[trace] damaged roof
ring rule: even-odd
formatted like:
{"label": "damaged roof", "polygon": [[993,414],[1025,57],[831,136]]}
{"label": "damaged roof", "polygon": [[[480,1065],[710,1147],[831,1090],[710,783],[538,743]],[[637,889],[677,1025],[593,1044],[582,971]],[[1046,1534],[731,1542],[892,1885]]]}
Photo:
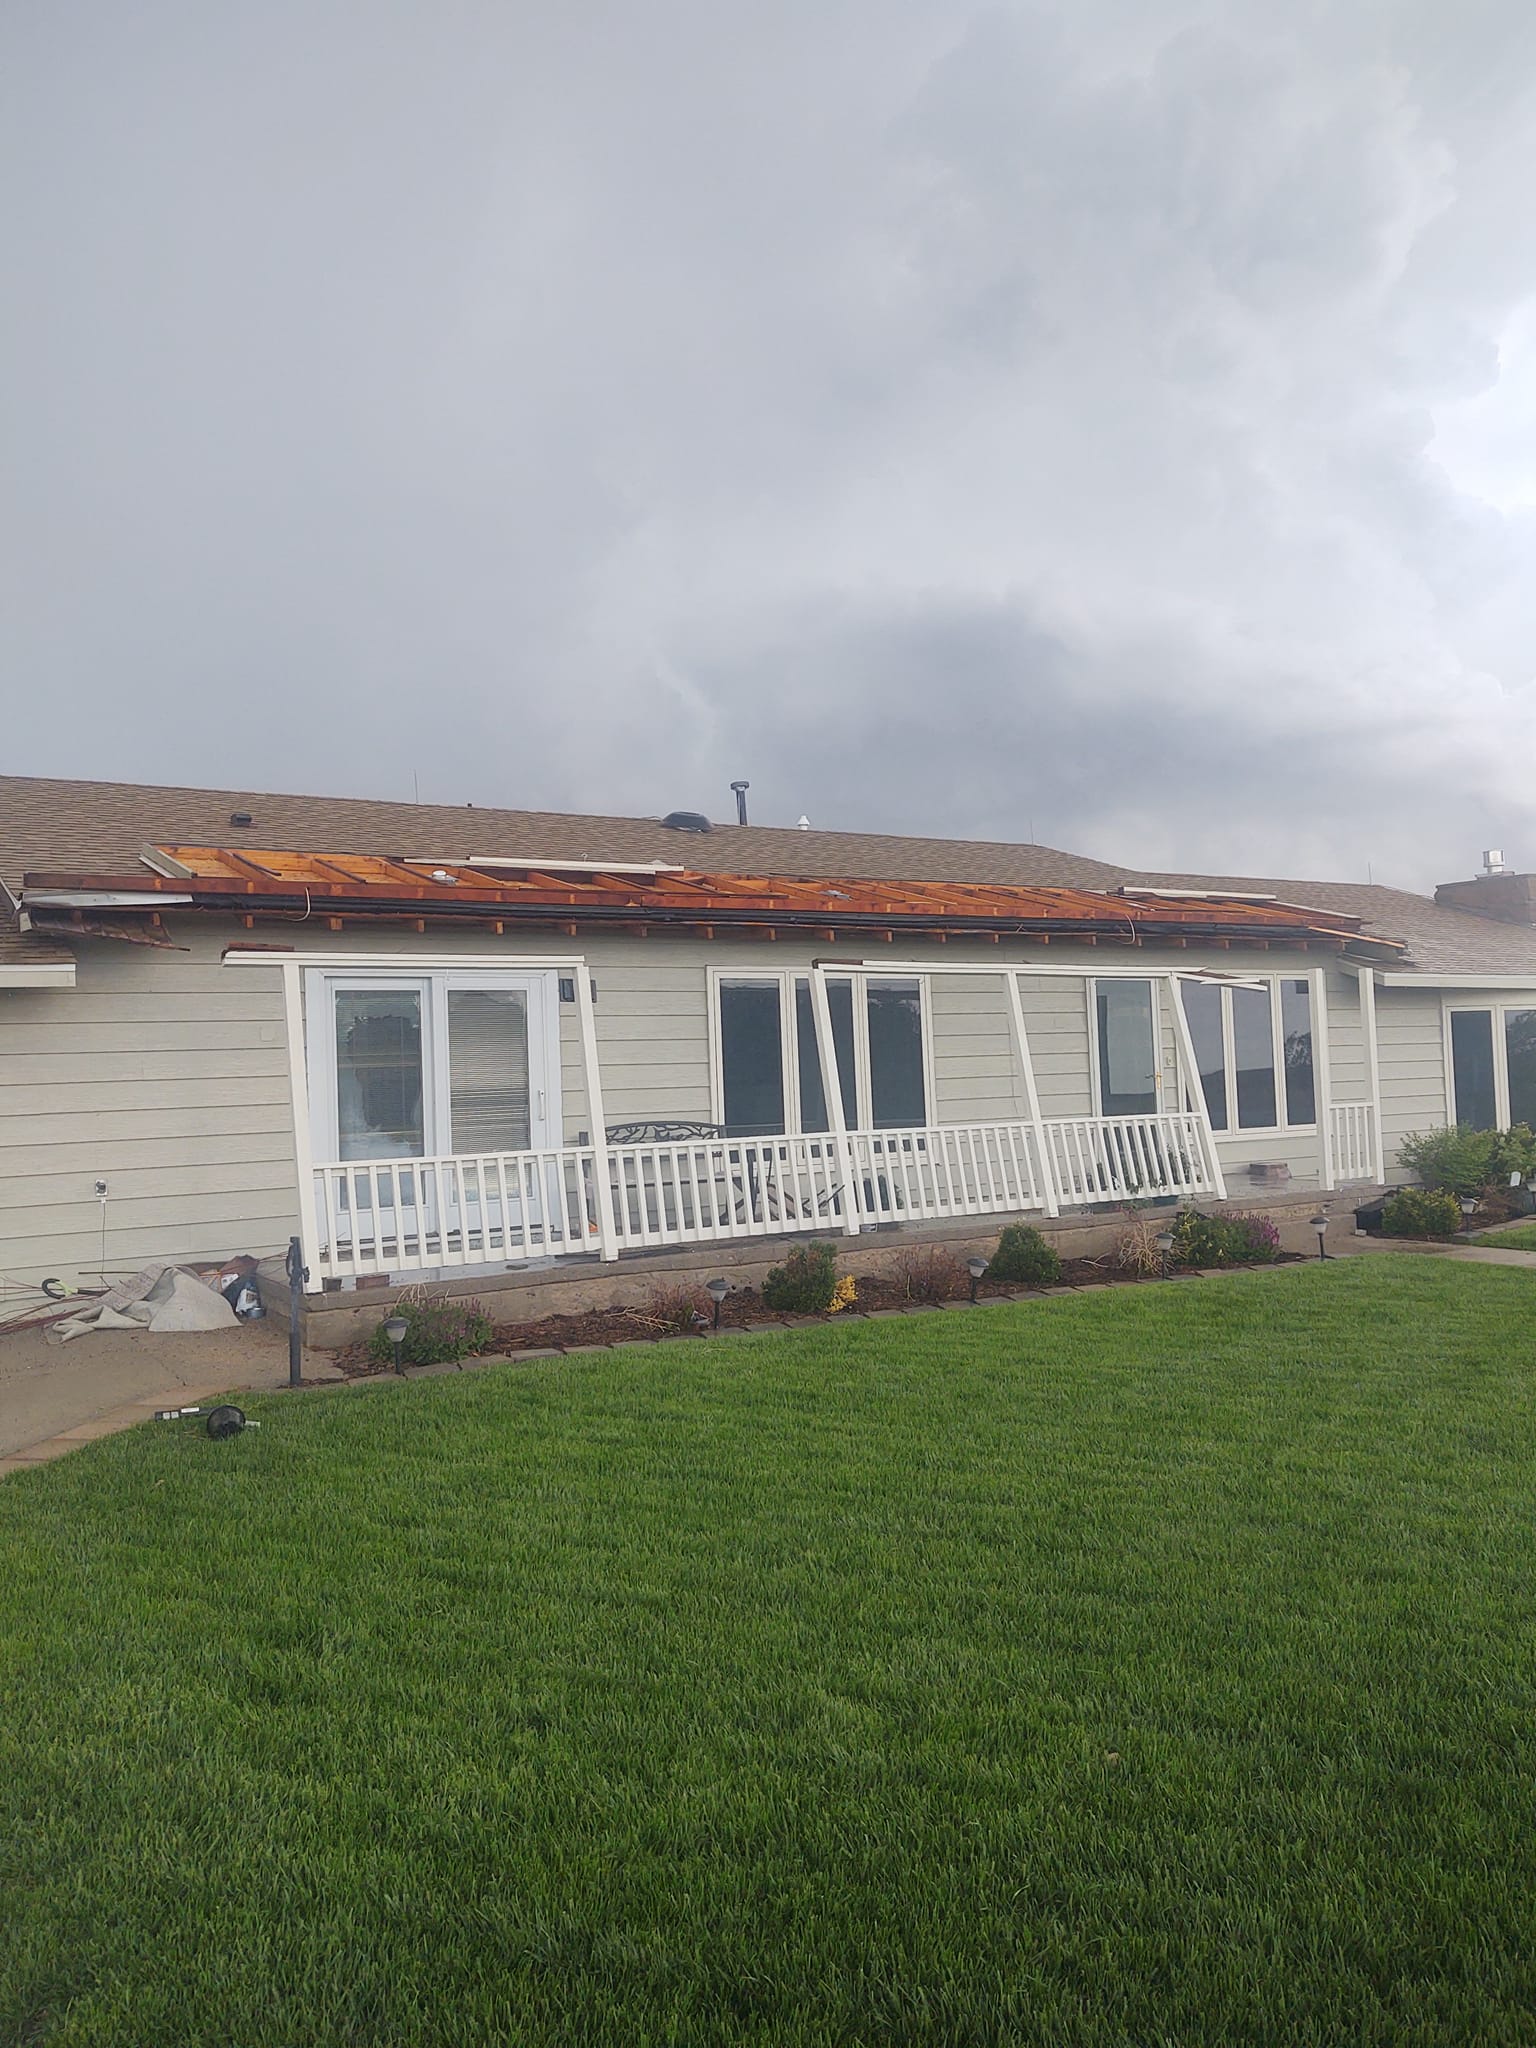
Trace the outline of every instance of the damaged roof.
{"label": "damaged roof", "polygon": [[269,919],[323,918],[335,925],[372,921],[490,925],[528,924],[571,931],[599,926],[642,932],[671,926],[712,937],[717,929],[774,936],[782,929],[813,930],[829,940],[856,934],[1049,938],[1067,936],[1115,944],[1212,942],[1350,949],[1397,964],[1401,949],[1387,941],[1362,938],[1357,917],[1232,896],[1137,895],[1037,885],[746,875],[666,865],[562,868],[557,861],[491,862],[175,844],[144,848],[137,871],[122,874],[27,871],[22,897],[29,916],[99,918],[104,910],[154,916],[161,906],[238,915],[249,925]]}
{"label": "damaged roof", "polygon": [[[1112,892],[1137,886],[1264,894],[1359,921],[1362,936],[1408,942],[1408,965],[1430,972],[1536,974],[1536,931],[1437,905],[1425,896],[1369,884],[1146,872],[1037,845],[716,824],[706,836],[676,831],[655,818],[630,818],[62,779],[0,776],[0,880],[17,889],[25,872],[51,871],[144,876],[138,857],[146,845],[216,848],[242,844],[286,848],[345,847],[349,853],[396,859],[520,859],[676,864],[720,876],[947,883]],[[20,935],[9,920],[0,920],[0,944],[32,958],[68,959],[61,947]]]}

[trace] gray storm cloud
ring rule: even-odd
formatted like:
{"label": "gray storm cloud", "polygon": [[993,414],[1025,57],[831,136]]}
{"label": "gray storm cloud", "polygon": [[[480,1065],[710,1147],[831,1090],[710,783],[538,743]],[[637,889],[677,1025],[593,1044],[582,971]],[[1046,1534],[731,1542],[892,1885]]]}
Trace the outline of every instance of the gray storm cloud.
{"label": "gray storm cloud", "polygon": [[762,8],[289,3],[240,10],[63,0],[0,27],[5,259],[8,768],[312,789],[647,813],[681,804],[726,812],[730,776],[748,774],[762,820],[1045,839],[1126,861],[1433,881],[1491,840],[1536,865],[1536,136],[1536,20],[1518,2],[1324,7],[1082,0],[1070,7],[836,0]]}

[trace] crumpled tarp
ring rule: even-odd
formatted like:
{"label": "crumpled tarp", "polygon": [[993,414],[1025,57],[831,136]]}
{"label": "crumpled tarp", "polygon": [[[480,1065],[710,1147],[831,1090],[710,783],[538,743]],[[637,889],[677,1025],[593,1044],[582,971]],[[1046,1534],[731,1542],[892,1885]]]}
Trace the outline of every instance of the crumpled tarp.
{"label": "crumpled tarp", "polygon": [[200,1331],[236,1327],[238,1320],[229,1302],[193,1274],[175,1266],[151,1266],[118,1285],[92,1307],[53,1325],[53,1333],[64,1342],[99,1329],[148,1329],[157,1333]]}

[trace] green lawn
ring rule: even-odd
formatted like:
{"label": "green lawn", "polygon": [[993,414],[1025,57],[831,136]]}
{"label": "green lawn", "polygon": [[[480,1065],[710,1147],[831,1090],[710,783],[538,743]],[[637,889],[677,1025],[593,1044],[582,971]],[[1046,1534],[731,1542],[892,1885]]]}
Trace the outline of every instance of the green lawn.
{"label": "green lawn", "polygon": [[1536,1250],[1536,1220],[1477,1232],[1472,1239],[1474,1243],[1524,1250]]}
{"label": "green lawn", "polygon": [[1530,2043],[1535,2037],[1536,1410],[1530,1361],[1536,1274],[1387,1256],[978,1310],[648,1349],[254,1404],[264,1428],[225,1444],[153,1424],[0,1485],[0,2042],[280,2048],[417,2043],[1286,2044]]}

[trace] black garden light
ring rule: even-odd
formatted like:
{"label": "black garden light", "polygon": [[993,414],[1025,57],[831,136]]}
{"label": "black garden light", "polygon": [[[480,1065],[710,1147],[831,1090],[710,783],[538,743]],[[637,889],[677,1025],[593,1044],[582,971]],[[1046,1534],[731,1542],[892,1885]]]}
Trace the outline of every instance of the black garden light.
{"label": "black garden light", "polygon": [[1166,1281],[1170,1276],[1170,1256],[1174,1248],[1174,1236],[1171,1231],[1165,1230],[1156,1235],[1155,1245],[1160,1255],[1161,1267],[1161,1277]]}
{"label": "black garden light", "polygon": [[1317,1236],[1318,1242],[1318,1254],[1320,1259],[1326,1259],[1328,1255],[1326,1251],[1325,1238],[1328,1225],[1328,1218],[1326,1213],[1319,1212],[1310,1219],[1310,1223]]}
{"label": "black garden light", "polygon": [[713,1304],[713,1329],[718,1330],[720,1323],[721,1309],[729,1290],[729,1282],[723,1277],[717,1277],[706,1283],[706,1291]]}
{"label": "black garden light", "polygon": [[1463,1229],[1469,1229],[1479,1204],[1475,1197],[1463,1196],[1458,1200],[1463,1219]]}
{"label": "black garden light", "polygon": [[385,1335],[392,1348],[394,1357],[394,1368],[397,1374],[403,1374],[402,1347],[409,1330],[409,1324],[405,1317],[397,1314],[386,1319],[383,1325]]}
{"label": "black garden light", "polygon": [[968,1261],[968,1270],[970,1281],[970,1300],[973,1305],[977,1302],[978,1284],[987,1272],[989,1261],[982,1256],[973,1256]]}

